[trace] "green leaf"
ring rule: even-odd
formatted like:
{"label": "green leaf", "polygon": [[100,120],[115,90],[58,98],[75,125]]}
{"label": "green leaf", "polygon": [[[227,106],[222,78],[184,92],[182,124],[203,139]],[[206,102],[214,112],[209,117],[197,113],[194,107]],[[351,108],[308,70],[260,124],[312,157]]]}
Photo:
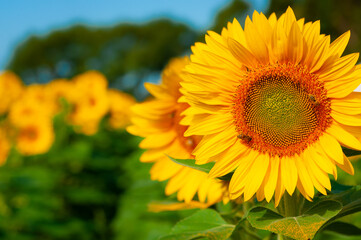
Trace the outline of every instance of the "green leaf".
{"label": "green leaf", "polygon": [[247,217],[252,226],[258,229],[266,230],[289,237],[296,239],[312,239],[313,237],[322,226],[325,223],[330,219],[336,215],[341,211],[342,207],[341,203],[336,201],[327,200],[314,204],[310,209],[305,212],[301,216],[289,217],[285,217],[267,208],[261,207],[256,207],[251,209]]}
{"label": "green leaf", "polygon": [[337,221],[330,224],[322,230],[327,231],[331,231],[342,235],[351,236],[361,236],[361,229],[356,226],[349,223],[341,222]]}
{"label": "green leaf", "polygon": [[169,235],[164,236],[159,239],[162,240],[187,240],[203,238],[207,238],[210,240],[224,240],[230,237],[236,225],[228,224],[215,210],[209,209],[205,209],[197,212],[191,216],[182,220],[176,224]]}
{"label": "green leaf", "polygon": [[215,163],[213,162],[201,165],[196,164],[194,159],[175,159],[169,156],[168,156],[172,161],[178,164],[195,169],[201,171],[208,173],[209,173],[210,169],[211,170]]}
{"label": "green leaf", "polygon": [[340,193],[348,190],[352,188],[353,186],[344,185],[339,183],[334,180],[331,180],[331,192],[334,193]]}
{"label": "green leaf", "polygon": [[336,216],[332,218],[332,221],[347,215],[353,214],[353,213],[361,211],[361,186],[355,186],[350,189],[346,191],[335,194],[332,194],[328,196],[326,196],[322,198],[321,199],[326,201],[331,200],[339,201],[343,205],[342,209]]}

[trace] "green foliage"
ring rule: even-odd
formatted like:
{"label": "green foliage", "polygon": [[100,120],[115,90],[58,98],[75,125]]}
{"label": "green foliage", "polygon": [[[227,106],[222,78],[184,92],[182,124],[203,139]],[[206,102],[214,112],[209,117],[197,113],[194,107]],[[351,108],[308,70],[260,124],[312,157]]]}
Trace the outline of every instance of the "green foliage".
{"label": "green foliage", "polygon": [[5,240],[40,239],[58,240],[63,239],[111,239],[114,235],[110,225],[115,216],[119,199],[130,180],[124,173],[123,164],[131,153],[137,148],[138,140],[124,132],[109,131],[103,123],[100,132],[90,137],[76,134],[58,118],[55,122],[56,136],[56,141],[50,151],[43,155],[24,157],[13,151],[5,166],[0,169],[0,238]]}
{"label": "green foliage", "polygon": [[338,222],[333,222],[326,227],[325,226],[324,231],[329,231],[337,233],[342,235],[349,236],[361,236],[361,229],[352,224],[343,222],[336,221]]}
{"label": "green foliage", "polygon": [[115,233],[114,239],[119,240],[138,239],[151,240],[156,238],[169,232],[174,224],[183,217],[188,216],[189,211],[181,212],[162,212],[158,213],[150,212],[147,209],[148,204],[153,201],[160,200],[158,201],[164,200],[164,184],[156,181],[151,181],[149,173],[151,165],[142,163],[139,161],[140,151],[135,151],[123,164],[124,173],[128,180],[126,183],[127,187],[126,191],[120,197],[117,213],[112,225]]}
{"label": "green foliage", "polygon": [[328,196],[322,197],[320,200],[320,202],[324,201],[331,200],[339,201],[343,206],[341,211],[332,219],[333,221],[339,218],[361,211],[361,186],[356,186],[346,191],[341,192],[337,194],[333,194]]}
{"label": "green foliage", "polygon": [[266,230],[296,239],[312,239],[313,237],[322,226],[325,223],[334,216],[341,211],[342,205],[336,201],[332,201],[328,200],[328,201],[321,202],[316,204],[299,216],[291,217],[285,217],[267,208],[261,207],[256,207],[250,210],[248,214],[247,218],[253,227],[260,229]]}
{"label": "green foliage", "polygon": [[197,212],[191,216],[182,220],[175,225],[170,234],[159,239],[164,240],[189,240],[194,239],[205,238],[211,240],[223,240],[228,239],[234,230],[235,226],[226,222],[217,212],[211,209],[205,209]]}

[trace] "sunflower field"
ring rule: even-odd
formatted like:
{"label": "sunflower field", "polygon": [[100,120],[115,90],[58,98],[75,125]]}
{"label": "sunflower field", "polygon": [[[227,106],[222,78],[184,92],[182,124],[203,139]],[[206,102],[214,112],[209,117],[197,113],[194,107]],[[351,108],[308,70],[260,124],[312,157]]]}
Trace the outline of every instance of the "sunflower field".
{"label": "sunflower field", "polygon": [[255,11],[249,1],[231,0],[219,11],[207,32],[200,32],[183,23],[160,19],[140,24],[125,23],[106,28],[78,25],[40,37],[34,36],[19,45],[0,76],[0,239],[9,240],[125,240],[132,239],[189,240],[193,239],[230,240],[346,239],[351,240],[361,239],[361,92],[361,67],[359,59],[361,48],[361,5],[358,1],[312,0],[291,1],[283,0],[269,0],[266,13]]}

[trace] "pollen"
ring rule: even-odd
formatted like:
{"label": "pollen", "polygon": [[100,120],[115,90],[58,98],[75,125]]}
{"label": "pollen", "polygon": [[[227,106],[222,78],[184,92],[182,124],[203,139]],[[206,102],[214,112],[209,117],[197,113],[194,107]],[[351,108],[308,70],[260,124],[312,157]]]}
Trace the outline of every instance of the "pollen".
{"label": "pollen", "polygon": [[261,66],[255,69],[249,69],[244,76],[234,95],[233,116],[239,140],[257,151],[271,155],[288,156],[299,154],[311,144],[315,142],[332,123],[330,103],[326,90],[315,74],[311,74],[306,68],[299,65],[287,64],[277,64],[273,65]]}

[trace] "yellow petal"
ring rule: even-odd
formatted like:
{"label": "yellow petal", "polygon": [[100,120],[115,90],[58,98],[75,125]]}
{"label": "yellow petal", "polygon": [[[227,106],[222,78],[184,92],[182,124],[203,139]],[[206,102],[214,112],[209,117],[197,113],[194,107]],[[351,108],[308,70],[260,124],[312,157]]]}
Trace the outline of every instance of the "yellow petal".
{"label": "yellow petal", "polygon": [[239,164],[242,160],[243,155],[245,155],[249,153],[249,148],[238,141],[235,144],[225,151],[217,155],[212,158],[216,163],[215,164],[209,173],[209,178],[214,178],[222,176],[234,170]]}
{"label": "yellow petal", "polygon": [[284,16],[285,16],[284,21],[285,32],[287,33],[290,32],[292,25],[296,22],[296,18],[294,13],[291,7],[288,7]]}
{"label": "yellow petal", "polygon": [[264,191],[267,202],[270,202],[275,191],[278,177],[279,173],[280,164],[279,163],[280,161],[278,156],[276,156],[270,159],[270,173],[267,181],[264,188]]}
{"label": "yellow petal", "polygon": [[275,26],[277,22],[277,17],[275,13],[273,13],[269,16],[268,20],[271,26],[274,27],[275,27]]}
{"label": "yellow petal", "polygon": [[359,57],[359,53],[355,53],[344,56],[337,61],[336,61],[330,70],[320,74],[319,79],[321,80],[326,79],[328,79],[323,81],[328,81],[332,80],[337,81],[337,79],[346,74],[353,69]]}
{"label": "yellow petal", "polygon": [[331,114],[332,118],[337,121],[337,122],[345,125],[354,126],[361,126],[361,114],[355,115],[349,115],[335,111],[332,111]]}
{"label": "yellow petal", "polygon": [[328,133],[336,139],[344,146],[348,148],[349,148],[361,151],[361,144],[359,140],[351,134],[338,125],[339,124],[334,123],[328,128],[326,132]]}
{"label": "yellow petal", "polygon": [[346,112],[351,115],[354,115],[361,114],[361,92],[353,92],[351,93],[345,97],[340,99],[331,99],[331,108],[338,112]]}
{"label": "yellow petal", "polygon": [[340,124],[338,125],[344,129],[349,132],[360,140],[361,140],[361,127],[359,126],[348,126],[346,125]]}
{"label": "yellow petal", "polygon": [[275,207],[277,207],[278,206],[283,194],[284,194],[285,188],[283,184],[283,181],[281,179],[281,175],[279,174],[278,176],[276,188],[275,193]]}
{"label": "yellow petal", "polygon": [[311,198],[313,198],[314,194],[314,187],[308,172],[306,167],[303,161],[304,160],[299,157],[296,157],[296,160],[295,160],[299,175],[298,173],[298,175],[300,182],[306,194]]}
{"label": "yellow petal", "polygon": [[354,169],[351,163],[348,158],[344,155],[344,162],[345,163],[341,164],[336,163],[336,165],[342,169],[344,171],[351,175],[354,175]]}
{"label": "yellow petal", "polygon": [[335,138],[326,133],[324,133],[319,139],[319,143],[322,148],[326,154],[336,162],[343,164],[343,154],[342,149],[340,145]]}
{"label": "yellow petal", "polygon": [[[323,170],[320,169],[320,168],[315,162],[309,155],[308,152],[304,152],[304,156],[303,158],[305,162],[305,164],[308,168],[308,171],[313,173],[314,176],[316,176],[317,181],[324,187],[328,189],[329,190],[331,190],[331,185],[330,180],[327,173]],[[305,154],[306,153],[308,154]]]}
{"label": "yellow petal", "polygon": [[232,177],[230,182],[229,189],[230,193],[235,193],[241,189],[245,178],[243,177],[245,176],[259,154],[259,152],[252,150],[248,154],[243,157],[240,162]]}
{"label": "yellow petal", "polygon": [[312,60],[312,62],[310,65],[310,73],[312,73],[316,72],[322,67],[324,63],[327,59],[327,55],[329,47],[330,38],[331,37],[327,36],[320,41],[318,45],[315,46],[316,50]]}
{"label": "yellow petal", "polygon": [[295,162],[293,158],[291,157],[281,157],[280,160],[281,172],[282,180],[286,189],[288,193],[292,196],[297,184],[298,174]]}
{"label": "yellow petal", "polygon": [[292,62],[296,64],[297,64],[302,60],[303,54],[303,38],[301,32],[297,23],[295,22],[294,22],[291,28],[290,33],[288,39],[287,51],[288,59]]}
{"label": "yellow petal", "polygon": [[258,28],[257,29],[258,33],[262,33],[260,34],[265,43],[270,43],[272,35],[272,28],[268,20],[263,13],[259,13],[256,11],[255,10],[252,17],[253,25]]}
{"label": "yellow petal", "polygon": [[335,54],[336,56],[340,57],[344,51],[349,41],[350,37],[350,31],[347,31],[339,37],[334,41],[331,43],[329,51],[330,51],[329,54],[331,55]]}
{"label": "yellow petal", "polygon": [[160,181],[164,181],[170,178],[175,175],[179,172],[179,170],[183,168],[182,165],[177,164],[172,161],[167,157],[163,157],[163,158],[154,163],[150,171],[151,179],[154,180]]}
{"label": "yellow petal", "polygon": [[268,154],[259,154],[259,155],[254,161],[254,163],[250,169],[250,170],[247,175],[247,183],[249,183],[245,185],[244,194],[244,201],[248,201],[256,192],[258,190],[264,179],[267,171],[269,170],[268,168],[270,159]]}
{"label": "yellow petal", "polygon": [[[318,148],[318,144],[315,145],[317,146],[311,146],[304,150],[304,154],[309,154],[309,156],[319,167],[321,169],[327,173],[330,174],[334,173],[333,172],[333,166],[332,162],[330,162],[328,157],[321,154],[316,150]],[[321,151],[325,154],[322,149]]]}
{"label": "yellow petal", "polygon": [[233,117],[231,114],[227,113],[228,114],[214,114],[205,116],[201,115],[198,115],[194,116],[192,123],[189,127],[184,134],[184,136],[199,135],[207,135],[220,132],[221,131],[227,126],[229,125],[229,123],[233,121]]}
{"label": "yellow petal", "polygon": [[246,47],[247,47],[247,45],[245,35],[243,30],[240,24],[237,20],[235,17],[232,24],[229,25],[233,26],[230,28],[232,29],[228,28],[231,32],[231,36],[242,45]]}
{"label": "yellow petal", "polygon": [[188,171],[185,166],[181,168],[183,169],[179,170],[178,174],[174,175],[168,182],[166,186],[165,191],[166,195],[170,195],[176,192],[182,187],[184,183],[184,179],[186,179],[188,174]]}
{"label": "yellow petal", "polygon": [[310,197],[306,192],[300,180],[300,178],[297,183],[297,187],[300,192],[304,197],[305,198],[309,201],[312,202],[312,198],[310,198]]}
{"label": "yellow petal", "polygon": [[177,195],[177,199],[180,201],[184,200],[186,202],[190,202],[193,198],[197,191],[200,185],[207,177],[205,173],[200,171],[196,170],[186,167],[186,168],[188,172],[187,176],[183,180],[182,186]]}
{"label": "yellow petal", "polygon": [[261,34],[257,31],[257,27],[252,22],[248,16],[247,16],[245,24],[245,30],[244,30],[249,49],[250,49],[253,54],[260,63],[266,64],[269,62],[269,58],[268,49],[266,44],[263,39]]}
{"label": "yellow petal", "polygon": [[197,164],[203,164],[207,162],[208,162],[209,158],[227,149],[234,144],[237,140],[237,133],[234,128],[233,124],[225,128],[225,130],[219,133],[204,136],[201,141],[196,147],[193,152],[193,153],[196,157]]}
{"label": "yellow petal", "polygon": [[259,64],[257,58],[247,49],[235,40],[231,38],[229,38],[228,43],[230,50],[234,57],[244,65],[250,68],[256,68],[258,65]]}
{"label": "yellow petal", "polygon": [[139,147],[144,149],[151,148],[156,148],[163,147],[169,144],[177,137],[177,133],[172,129],[171,130],[163,132],[161,132],[147,136],[145,139],[140,142]]}
{"label": "yellow petal", "polygon": [[174,99],[175,97],[176,96],[172,96],[167,89],[162,86],[156,84],[148,83],[143,84],[150,94],[151,94],[155,97],[159,99]]}

